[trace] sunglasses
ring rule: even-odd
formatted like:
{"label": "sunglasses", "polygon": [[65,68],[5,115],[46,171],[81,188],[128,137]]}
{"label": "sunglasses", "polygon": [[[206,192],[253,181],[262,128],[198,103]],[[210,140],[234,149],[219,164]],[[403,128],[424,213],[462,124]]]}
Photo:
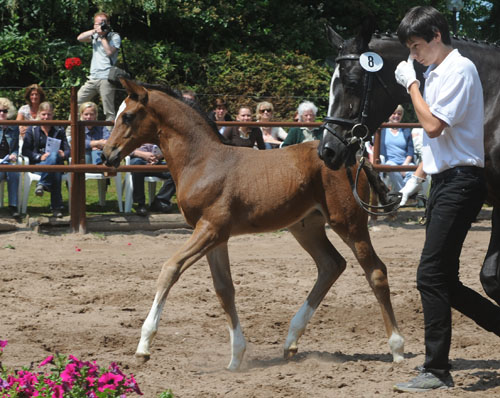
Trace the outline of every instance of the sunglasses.
{"label": "sunglasses", "polygon": [[4,113],[7,114],[8,113],[8,109],[0,109],[0,113]]}
{"label": "sunglasses", "polygon": [[272,113],[272,109],[260,109],[259,112],[262,113],[266,112],[271,113]]}

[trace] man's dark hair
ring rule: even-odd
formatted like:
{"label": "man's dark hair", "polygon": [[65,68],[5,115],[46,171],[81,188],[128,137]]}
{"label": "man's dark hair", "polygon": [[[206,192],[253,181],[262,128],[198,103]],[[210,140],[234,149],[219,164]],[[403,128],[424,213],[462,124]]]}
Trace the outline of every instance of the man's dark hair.
{"label": "man's dark hair", "polygon": [[411,37],[416,37],[423,38],[426,42],[430,42],[435,37],[437,32],[440,32],[442,41],[446,45],[451,45],[451,41],[448,24],[444,16],[434,8],[430,6],[418,6],[412,8],[408,11],[398,27],[397,34],[401,43],[405,46]]}

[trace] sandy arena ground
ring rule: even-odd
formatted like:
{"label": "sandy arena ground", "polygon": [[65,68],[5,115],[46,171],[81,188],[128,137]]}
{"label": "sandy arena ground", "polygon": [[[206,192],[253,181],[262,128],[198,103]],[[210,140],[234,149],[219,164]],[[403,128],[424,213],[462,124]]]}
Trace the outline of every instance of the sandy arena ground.
{"label": "sandy arena ground", "polygon": [[[318,310],[301,340],[297,357],[289,362],[282,360],[282,349],[290,319],[302,304],[316,277],[315,265],[287,231],[232,238],[229,245],[239,313],[248,346],[242,370],[233,374],[225,370],[230,354],[229,337],[224,316],[215,294],[206,260],[200,261],[185,273],[174,287],[167,301],[159,331],[153,344],[151,360],[141,367],[136,364],[134,354],[142,324],[152,303],[160,267],[188,238],[189,230],[126,233],[40,234],[30,231],[1,233],[0,339],[10,341],[2,358],[4,366],[17,368],[39,362],[52,353],[72,354],[83,360],[96,360],[101,366],[117,361],[127,373],[134,373],[146,397],[156,398],[159,393],[171,387],[176,397],[402,397],[411,395],[392,392],[392,384],[415,376],[414,367],[423,363],[423,320],[419,296],[415,286],[415,273],[424,237],[424,227],[415,221],[419,213],[402,211],[395,222],[381,221],[371,234],[377,252],[387,266],[396,316],[406,340],[406,360],[400,364],[392,364],[379,308],[359,266],[350,251],[330,229],[328,233],[334,244],[348,261],[347,269],[333,287]],[[420,395],[436,397],[479,397],[500,395],[500,340],[455,312],[451,357],[456,388]],[[461,276],[466,284],[482,292],[478,274],[489,241],[490,213],[486,209],[469,234],[462,256]]]}

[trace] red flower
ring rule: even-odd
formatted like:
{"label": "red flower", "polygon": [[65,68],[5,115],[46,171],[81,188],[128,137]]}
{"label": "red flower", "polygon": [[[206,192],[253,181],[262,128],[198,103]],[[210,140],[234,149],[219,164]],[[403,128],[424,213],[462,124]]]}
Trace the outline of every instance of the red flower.
{"label": "red flower", "polygon": [[81,59],[77,57],[70,57],[72,58],[67,58],[65,61],[65,68],[69,70],[76,66],[80,66],[81,64]]}

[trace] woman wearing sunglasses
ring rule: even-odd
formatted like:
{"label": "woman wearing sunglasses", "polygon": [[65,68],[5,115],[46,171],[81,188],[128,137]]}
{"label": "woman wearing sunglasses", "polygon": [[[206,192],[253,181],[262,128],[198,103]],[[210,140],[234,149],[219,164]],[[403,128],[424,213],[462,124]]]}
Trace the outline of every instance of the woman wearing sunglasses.
{"label": "woman wearing sunglasses", "polygon": [[[266,149],[270,149],[279,147],[284,140],[285,140],[287,136],[287,132],[281,127],[277,126],[273,127],[269,126],[263,126],[265,127],[260,127],[266,147]],[[264,101],[257,104],[256,111],[256,120],[259,122],[268,122],[272,121],[273,117],[274,108],[272,104],[268,102]]]}

